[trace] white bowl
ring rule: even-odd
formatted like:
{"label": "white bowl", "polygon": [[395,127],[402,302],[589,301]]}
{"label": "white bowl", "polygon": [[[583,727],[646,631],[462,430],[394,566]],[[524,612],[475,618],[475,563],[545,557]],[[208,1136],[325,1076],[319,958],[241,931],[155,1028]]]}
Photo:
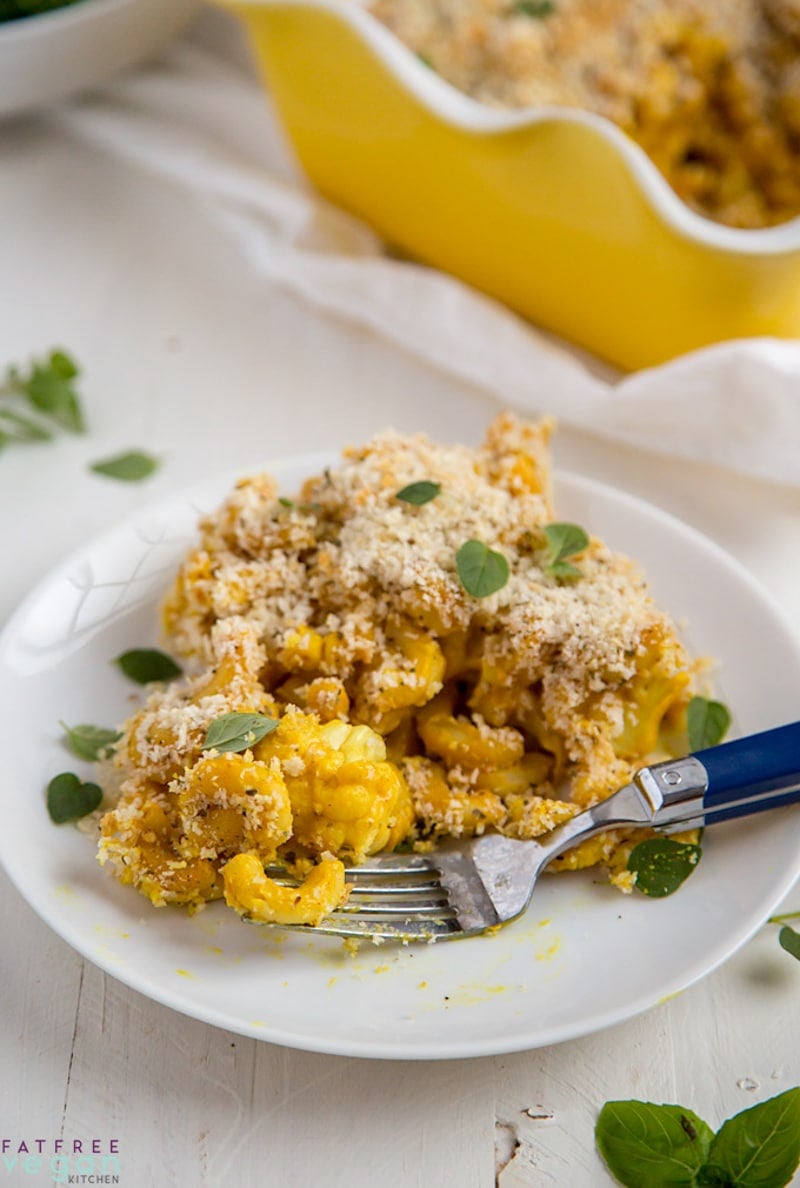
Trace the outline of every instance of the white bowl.
{"label": "white bowl", "polygon": [[0,118],[34,109],[96,85],[154,53],[183,28],[199,4],[199,0],[79,0],[65,8],[0,24]]}

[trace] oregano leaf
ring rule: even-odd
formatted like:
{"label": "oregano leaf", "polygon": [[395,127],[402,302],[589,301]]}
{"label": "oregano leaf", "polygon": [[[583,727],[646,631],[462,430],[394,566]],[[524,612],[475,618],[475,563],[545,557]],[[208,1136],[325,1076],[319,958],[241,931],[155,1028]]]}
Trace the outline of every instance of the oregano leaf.
{"label": "oregano leaf", "polygon": [[657,837],[647,839],[636,844],[628,857],[627,868],[636,875],[635,889],[651,897],[660,898],[673,894],[694,870],[702,855],[702,848],[695,844],[680,842],[667,838]]}
{"label": "oregano leaf", "polygon": [[423,505],[431,501],[441,493],[442,488],[440,483],[427,480],[423,480],[409,484],[396,492],[395,499],[417,506]]}
{"label": "oregano leaf", "polygon": [[318,503],[303,503],[297,502],[287,497],[281,496],[278,500],[279,505],[286,509],[297,510],[301,512],[318,514],[323,511],[322,505]]}
{"label": "oregano leaf", "polygon": [[128,678],[139,684],[145,684],[155,681],[167,681],[181,675],[182,670],[171,657],[157,649],[147,648],[145,649],[131,649],[119,655],[114,661]]}
{"label": "oregano leaf", "polygon": [[59,349],[55,349],[50,353],[49,360],[51,369],[61,378],[67,381],[77,377],[79,373],[79,369],[73,358],[64,351]]}
{"label": "oregano leaf", "polygon": [[718,745],[722,740],[730,727],[731,716],[727,707],[721,702],[696,696],[691,699],[687,707],[687,731],[690,750],[694,752]]}
{"label": "oregano leaf", "polygon": [[70,727],[61,721],[70,750],[78,757],[90,762],[95,762],[111,749],[121,736],[120,732],[113,730],[89,724],[82,724]]}
{"label": "oregano leaf", "polygon": [[459,549],[456,555],[456,565],[459,578],[464,589],[475,598],[487,597],[504,587],[509,577],[509,567],[506,558],[500,553],[491,549],[481,541],[473,539],[464,543]]}
{"label": "oregano leaf", "polygon": [[569,563],[567,559],[585,550],[589,544],[589,538],[585,531],[577,525],[563,522],[558,522],[545,525],[543,529],[547,543],[548,557],[545,566],[545,573],[558,578],[582,576],[580,569]]}
{"label": "oregano leaf", "polygon": [[79,368],[72,358],[62,350],[52,350],[46,360],[33,361],[27,371],[13,365],[7,370],[6,385],[8,390],[21,396],[36,410],[69,431],[80,433],[85,431],[85,421],[81,404],[74,382],[79,374]]}
{"label": "oregano leaf", "polygon": [[4,432],[15,441],[24,442],[43,441],[52,440],[52,433],[47,429],[29,417],[10,409],[0,409],[0,417],[5,424]]}
{"label": "oregano leaf", "polygon": [[547,565],[547,573],[554,577],[564,579],[578,578],[583,576],[582,572],[579,568],[568,561],[557,561]]}
{"label": "oregano leaf", "polygon": [[138,482],[150,476],[158,469],[159,463],[157,459],[148,454],[138,450],[132,450],[90,464],[90,470],[94,473],[121,481],[130,482]]}
{"label": "oregano leaf", "polygon": [[34,363],[29,374],[22,382],[22,389],[32,406],[54,420],[63,427],[78,434],[86,429],[79,400],[71,381],[77,374],[77,369],[67,376],[62,361],[65,357],[62,352],[53,352],[46,364]]}
{"label": "oregano leaf", "polygon": [[516,0],[512,7],[512,13],[520,15],[524,15],[536,19],[542,19],[555,11],[556,6],[553,0]]}
{"label": "oregano leaf", "polygon": [[253,746],[269,733],[276,729],[279,722],[262,714],[250,712],[231,712],[220,717],[209,725],[203,745],[205,749],[214,749],[220,752],[241,752]]}
{"label": "oregano leaf", "polygon": [[57,824],[61,824],[80,819],[95,810],[102,803],[103,792],[95,783],[84,783],[72,772],[63,772],[50,779],[47,790],[47,809],[52,821]]}
{"label": "oregano leaf", "polygon": [[800,934],[794,929],[787,925],[783,925],[780,929],[779,934],[779,942],[782,948],[798,960],[800,960]]}

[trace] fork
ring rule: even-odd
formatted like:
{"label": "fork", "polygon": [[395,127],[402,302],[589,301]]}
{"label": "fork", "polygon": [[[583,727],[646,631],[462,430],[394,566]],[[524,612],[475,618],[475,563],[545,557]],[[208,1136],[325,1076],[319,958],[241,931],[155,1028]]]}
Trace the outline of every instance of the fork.
{"label": "fork", "polygon": [[[389,854],[376,856],[346,871],[351,893],[347,903],[316,926],[289,925],[290,930],[383,941],[428,942],[474,936],[513,920],[526,909],[540,873],[552,860],[582,840],[604,830],[627,826],[650,827],[666,832],[683,831],[741,817],[800,800],[800,721],[697,752],[687,757],[642,767],[628,784],[608,798],[554,829],[544,842],[512,839],[492,833],[460,843],[445,843],[430,854]],[[271,867],[267,873],[286,882],[286,872]]]}

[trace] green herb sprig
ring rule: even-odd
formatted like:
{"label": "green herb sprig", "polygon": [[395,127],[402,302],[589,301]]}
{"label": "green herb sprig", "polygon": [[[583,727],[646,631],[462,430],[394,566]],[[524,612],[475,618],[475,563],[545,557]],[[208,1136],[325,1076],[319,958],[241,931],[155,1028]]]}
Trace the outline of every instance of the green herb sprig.
{"label": "green herb sprig", "polygon": [[286,509],[295,510],[306,513],[313,514],[320,514],[323,510],[322,505],[314,502],[310,503],[304,503],[298,502],[286,497],[279,497],[278,500],[279,505]]}
{"label": "green herb sprig", "polygon": [[778,937],[780,946],[794,958],[800,961],[800,932],[790,926],[786,921],[800,919],[800,912],[790,912],[770,917],[767,923],[778,925],[780,930]]}
{"label": "green herb sprig", "polygon": [[[649,897],[660,898],[672,895],[694,871],[702,855],[701,846],[661,837],[647,839],[634,846],[628,858],[627,869],[636,875],[635,888]],[[730,725],[731,717],[729,710],[723,703],[700,697],[693,697],[687,708],[687,732],[690,751],[696,752],[716,745],[722,740]]]}
{"label": "green herb sprig", "polygon": [[779,942],[782,948],[797,960],[800,960],[800,934],[794,929],[787,925],[783,925],[780,930],[779,935]]}
{"label": "green herb sprig", "polygon": [[511,9],[511,13],[515,15],[523,15],[535,19],[542,19],[552,14],[555,10],[556,6],[553,0],[516,0]]}
{"label": "green herb sprig", "polygon": [[427,480],[423,480],[406,485],[395,493],[395,499],[417,506],[421,506],[431,501],[441,494],[442,487],[440,483]]}
{"label": "green herb sprig", "polygon": [[53,349],[45,359],[35,360],[26,368],[13,365],[8,368],[4,379],[0,384],[0,448],[11,443],[41,442],[51,440],[56,429],[77,433],[85,433],[86,425],[81,400],[75,384],[81,371],[73,358],[63,350]]}
{"label": "green herb sprig", "polygon": [[181,675],[183,671],[170,656],[157,649],[132,649],[122,653],[113,661],[130,680],[143,685],[155,681],[169,681]]}
{"label": "green herb sprig", "polygon": [[694,752],[718,745],[722,741],[730,726],[731,716],[727,706],[720,702],[697,696],[692,698],[687,707],[687,731],[690,750]]}
{"label": "green herb sprig", "polygon": [[35,442],[48,441],[52,439],[52,432],[34,420],[12,409],[0,408],[0,433],[6,441],[11,440],[19,442]]}
{"label": "green herb sprig", "polygon": [[91,463],[89,468],[93,473],[120,481],[129,482],[139,482],[151,476],[158,468],[160,464],[158,459],[140,450],[130,450],[108,458]]}
{"label": "green herb sprig", "polygon": [[567,559],[583,551],[589,546],[588,534],[580,527],[570,523],[556,522],[544,526],[548,554],[544,568],[544,573],[557,579],[567,579],[580,578],[583,572],[577,567]]}
{"label": "green herb sprig", "polygon": [[113,748],[115,744],[121,737],[121,732],[89,724],[82,724],[71,727],[60,721],[65,734],[66,740],[70,750],[79,758],[93,763],[107,755]]}
{"label": "green herb sprig", "polygon": [[673,894],[694,871],[702,855],[702,850],[699,845],[681,842],[669,838],[653,837],[640,842],[633,847],[628,858],[627,869],[636,875],[635,888],[651,898],[662,898]]}
{"label": "green herb sprig", "polygon": [[82,782],[75,773],[65,772],[54,776],[48,784],[46,797],[47,809],[52,821],[57,825],[81,819],[99,807],[103,797],[102,789],[97,784]]}
{"label": "green herb sprig", "polygon": [[219,752],[241,752],[253,746],[268,734],[275,730],[279,724],[277,720],[258,713],[232,712],[219,717],[209,725],[203,745],[204,749],[213,749]]}
{"label": "green herb sprig", "polygon": [[607,1102],[600,1111],[595,1130],[596,1145],[612,1174],[626,1188],[664,1188],[668,1185],[683,1185],[689,1188],[712,1186],[719,1188],[782,1188],[791,1183],[800,1161],[800,1088],[796,1087],[730,1117],[715,1134],[709,1125],[690,1110],[677,1105],[660,1105],[636,1100]]}
{"label": "green herb sprig", "polygon": [[500,553],[491,549],[485,543],[472,538],[461,546],[456,555],[456,566],[459,578],[464,589],[475,598],[484,598],[496,592],[505,586],[509,578],[509,566],[505,557]]}

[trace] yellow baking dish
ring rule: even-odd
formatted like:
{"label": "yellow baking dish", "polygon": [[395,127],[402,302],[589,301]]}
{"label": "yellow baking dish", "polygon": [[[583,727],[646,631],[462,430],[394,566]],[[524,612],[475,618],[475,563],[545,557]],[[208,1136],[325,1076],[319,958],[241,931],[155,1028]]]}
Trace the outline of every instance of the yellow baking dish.
{"label": "yellow baking dish", "polygon": [[754,335],[800,336],[800,219],[764,230],[738,230],[716,224],[692,211],[678,198],[643,151],[609,121],[589,113],[552,107],[512,113],[488,108],[455,90],[425,65],[355,0],[222,0],[243,18],[272,96],[305,172],[326,197],[369,221],[386,239],[423,261],[453,273],[533,320],[627,369],[637,369],[718,340]]}

